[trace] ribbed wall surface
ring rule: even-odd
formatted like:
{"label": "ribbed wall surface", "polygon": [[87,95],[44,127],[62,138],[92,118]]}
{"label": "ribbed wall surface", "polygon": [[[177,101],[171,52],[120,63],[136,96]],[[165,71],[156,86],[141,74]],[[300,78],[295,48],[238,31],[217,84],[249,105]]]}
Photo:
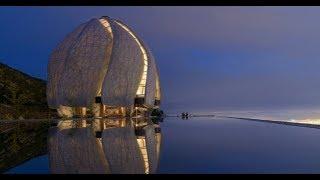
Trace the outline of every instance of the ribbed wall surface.
{"label": "ribbed wall surface", "polygon": [[58,93],[61,100],[59,100],[62,105],[77,106],[86,107],[91,105],[94,101],[101,87],[101,85],[107,70],[112,49],[112,41],[111,34],[105,30],[105,28],[98,19],[93,19],[89,21],[71,49],[69,50],[60,84],[60,87]]}
{"label": "ribbed wall surface", "polygon": [[102,94],[102,103],[107,105],[114,106],[130,106],[134,104],[135,93],[136,93],[138,86],[140,78],[141,79],[143,68],[143,64],[142,53],[139,46],[133,37],[122,27],[114,21],[110,21],[113,33],[113,48],[110,61],[109,67],[103,83]]}
{"label": "ribbed wall surface", "polygon": [[60,80],[62,76],[65,65],[66,60],[70,50],[72,46],[73,46],[86,24],[82,24],[76,28],[73,32],[69,33],[66,37],[57,47],[52,53],[48,64],[48,77],[47,90],[46,95],[47,93],[47,99],[49,107],[54,108],[58,108],[59,104],[60,104],[58,100],[59,99],[58,95],[58,91],[61,87],[59,84]]}

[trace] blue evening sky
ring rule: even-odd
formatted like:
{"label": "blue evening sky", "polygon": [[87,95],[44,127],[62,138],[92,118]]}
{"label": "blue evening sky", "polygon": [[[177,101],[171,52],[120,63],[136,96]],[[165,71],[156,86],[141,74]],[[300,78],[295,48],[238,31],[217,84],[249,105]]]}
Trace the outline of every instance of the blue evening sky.
{"label": "blue evening sky", "polygon": [[163,92],[163,105],[165,109],[184,107],[213,109],[220,108],[248,108],[263,107],[316,106],[320,105],[320,58],[320,22],[320,7],[0,7],[0,61],[33,76],[46,79],[47,75],[47,64],[50,53],[61,40],[78,25],[95,17],[106,15],[121,20],[130,26],[150,47],[153,52],[160,70],[161,85]]}

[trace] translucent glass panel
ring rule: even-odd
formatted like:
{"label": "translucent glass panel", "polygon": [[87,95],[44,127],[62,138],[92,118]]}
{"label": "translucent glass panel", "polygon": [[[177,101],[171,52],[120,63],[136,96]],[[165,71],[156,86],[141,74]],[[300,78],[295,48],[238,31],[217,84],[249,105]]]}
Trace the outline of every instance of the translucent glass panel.
{"label": "translucent glass panel", "polygon": [[160,92],[160,88],[159,79],[157,76],[156,81],[156,89],[155,98],[156,100],[160,100],[161,96],[160,98],[161,95]]}
{"label": "translucent glass panel", "polygon": [[107,20],[102,18],[103,19],[99,19],[100,22],[106,29],[111,35],[112,38],[113,34],[112,36],[112,30],[110,25],[108,21]]}
{"label": "translucent glass panel", "polygon": [[147,75],[148,61],[146,51],[134,34],[125,26],[122,24],[116,21],[116,23],[122,27],[124,29],[132,36],[139,46],[141,51],[143,55],[144,65],[142,77],[139,84],[136,94],[139,97],[144,97],[145,95],[146,83]]}
{"label": "translucent glass panel", "polygon": [[[113,37],[113,35],[111,27],[109,23],[106,19],[100,18],[102,19],[99,19],[100,22],[105,28],[111,36],[112,39]],[[102,87],[101,87],[98,92],[98,96],[101,96]]]}

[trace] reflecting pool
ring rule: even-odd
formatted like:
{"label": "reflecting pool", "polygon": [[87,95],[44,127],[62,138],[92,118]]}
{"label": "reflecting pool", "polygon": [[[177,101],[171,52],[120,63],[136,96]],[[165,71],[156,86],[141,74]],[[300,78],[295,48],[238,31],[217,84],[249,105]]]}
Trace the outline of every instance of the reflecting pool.
{"label": "reflecting pool", "polygon": [[[106,159],[110,171],[118,173],[129,172],[141,172],[141,168],[146,173],[320,173],[320,143],[317,142],[320,138],[320,129],[293,126],[262,122],[249,121],[231,118],[211,117],[193,117],[186,119],[182,119],[178,117],[168,117],[160,121],[145,120],[145,119],[125,121],[117,120],[111,120],[105,121],[103,129],[131,127],[123,131],[109,131],[109,134],[95,134],[98,141],[96,145],[91,145],[91,149],[81,149],[81,145],[76,145],[80,140],[73,139],[67,136],[69,132],[61,133],[61,137],[56,138],[63,138],[67,145],[59,149],[65,152],[56,151],[56,157],[64,153],[64,157],[68,157],[68,161],[63,161],[65,164],[64,168],[69,167],[68,163],[72,162],[80,167],[85,166],[83,172],[98,165],[100,167],[104,166],[99,160]],[[47,153],[29,160],[6,171],[6,173],[48,173],[52,172],[52,161]],[[84,159],[88,158],[92,160],[91,165],[85,164],[81,164],[81,160],[77,161],[78,156],[77,153],[82,154]],[[99,147],[101,145],[104,154],[96,156],[85,152],[99,152],[93,146]],[[154,143],[149,143],[149,151],[145,141],[149,141],[146,135],[154,137]],[[142,129],[151,124],[153,135]],[[117,134],[122,137],[116,140],[112,140]],[[134,142],[133,140],[130,131],[134,130]],[[74,172],[74,169],[62,170],[63,171]],[[122,161],[129,158],[130,164]],[[78,149],[72,151],[67,149],[78,147]],[[74,126],[72,123],[64,126]],[[105,138],[106,142],[99,140]],[[131,144],[129,149],[126,144]],[[82,132],[72,132],[80,134]],[[128,142],[131,137],[132,142]],[[112,147],[107,146],[112,143]],[[124,167],[129,165],[134,167]],[[140,151],[141,156],[137,155]],[[84,144],[90,144],[88,141]],[[85,133],[81,135],[85,137]],[[99,141],[102,142],[99,146]],[[59,158],[56,158],[57,163]],[[75,153],[70,155],[71,152]]]}

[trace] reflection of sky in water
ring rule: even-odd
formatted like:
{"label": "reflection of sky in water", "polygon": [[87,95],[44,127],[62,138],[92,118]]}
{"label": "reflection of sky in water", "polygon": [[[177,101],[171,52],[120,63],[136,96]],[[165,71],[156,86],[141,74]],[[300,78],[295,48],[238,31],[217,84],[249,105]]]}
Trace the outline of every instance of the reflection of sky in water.
{"label": "reflection of sky in water", "polygon": [[6,172],[6,173],[13,174],[11,173],[26,174],[30,174],[34,173],[41,174],[48,174],[49,172],[48,156],[47,155],[43,155],[32,159],[24,163],[23,164],[13,168]]}
{"label": "reflection of sky in water", "polygon": [[[159,173],[320,173],[320,145],[318,141],[320,138],[320,129],[300,127],[269,123],[223,118],[210,118],[206,117],[198,118],[193,117],[187,120],[183,120],[176,118],[167,118],[161,123],[162,141],[160,156]],[[37,158],[11,170],[10,172],[20,173],[31,172],[37,173],[46,172],[48,167],[45,156]]]}
{"label": "reflection of sky in water", "polygon": [[162,126],[163,143],[160,158],[159,172],[162,173],[311,173],[320,172],[320,144],[317,143],[320,137],[320,129],[291,126],[269,123],[233,119],[205,118],[193,118],[186,120],[179,120],[175,118],[167,118]]}

